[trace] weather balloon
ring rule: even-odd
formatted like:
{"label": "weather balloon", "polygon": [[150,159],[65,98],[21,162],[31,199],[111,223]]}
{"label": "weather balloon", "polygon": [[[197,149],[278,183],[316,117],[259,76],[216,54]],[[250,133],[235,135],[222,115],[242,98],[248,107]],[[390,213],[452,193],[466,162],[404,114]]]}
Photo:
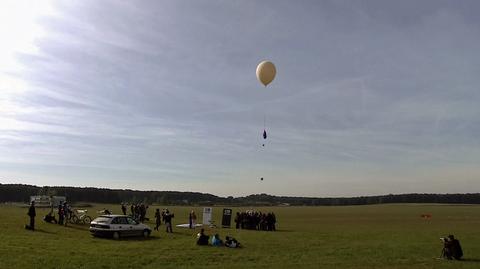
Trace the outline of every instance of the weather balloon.
{"label": "weather balloon", "polygon": [[257,66],[256,73],[257,79],[265,86],[266,86],[271,83],[274,79],[276,74],[276,70],[275,65],[271,62],[267,61],[263,61]]}

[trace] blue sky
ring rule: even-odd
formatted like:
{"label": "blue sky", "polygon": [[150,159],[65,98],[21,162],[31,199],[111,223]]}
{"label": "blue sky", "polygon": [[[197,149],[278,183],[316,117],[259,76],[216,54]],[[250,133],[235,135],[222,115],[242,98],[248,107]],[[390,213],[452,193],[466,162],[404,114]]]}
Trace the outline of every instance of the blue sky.
{"label": "blue sky", "polygon": [[[480,54],[478,48],[480,41],[480,1],[155,1],[0,1],[0,183],[13,183],[206,192],[224,196],[261,193],[302,196],[349,196],[415,192],[444,193],[480,191],[480,90]],[[278,76],[266,89],[255,78],[256,64],[265,59],[275,62]],[[261,146],[265,115],[268,135],[265,147]]]}

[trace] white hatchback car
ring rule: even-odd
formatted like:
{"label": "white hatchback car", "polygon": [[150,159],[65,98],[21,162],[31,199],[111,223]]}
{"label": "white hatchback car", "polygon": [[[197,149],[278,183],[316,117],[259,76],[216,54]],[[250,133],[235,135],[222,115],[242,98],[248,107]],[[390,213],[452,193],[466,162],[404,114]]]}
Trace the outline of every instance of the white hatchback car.
{"label": "white hatchback car", "polygon": [[114,239],[118,239],[121,237],[138,236],[149,237],[152,231],[150,227],[144,224],[138,222],[132,218],[128,216],[122,215],[102,215],[90,222],[90,231],[93,236],[104,236],[113,237]]}

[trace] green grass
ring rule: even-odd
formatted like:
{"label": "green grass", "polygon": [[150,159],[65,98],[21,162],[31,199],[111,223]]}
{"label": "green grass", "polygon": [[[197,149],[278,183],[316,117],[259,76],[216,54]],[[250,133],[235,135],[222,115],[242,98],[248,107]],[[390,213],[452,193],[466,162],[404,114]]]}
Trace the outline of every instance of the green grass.
{"label": "green grass", "polygon": [[[174,234],[165,233],[163,224],[160,232],[154,231],[150,239],[127,239],[118,241],[91,237],[86,226],[75,226],[65,227],[41,222],[41,218],[48,210],[37,209],[37,231],[33,232],[22,228],[28,222],[27,209],[3,204],[0,208],[0,268],[277,268],[462,268],[480,268],[480,206],[462,205],[386,205],[331,207],[290,207],[256,208],[262,211],[275,211],[279,223],[277,232],[268,232],[228,229],[207,229],[207,234],[218,233],[222,236],[232,235],[245,246],[241,249],[233,249],[195,246],[196,231],[174,227]],[[465,255],[465,261],[449,261],[436,259],[441,251],[440,237],[453,234],[460,239]],[[175,215],[174,224],[187,223],[189,207],[168,207]],[[101,208],[106,207],[117,213],[121,210],[118,205],[101,205],[89,209],[90,214]],[[220,224],[222,208],[214,208],[214,220]],[[432,220],[422,220],[420,214],[432,213]],[[201,221],[201,208],[194,208]],[[149,208],[150,218],[157,205]],[[235,212],[242,208],[233,208]],[[149,223],[153,229],[153,221]]]}

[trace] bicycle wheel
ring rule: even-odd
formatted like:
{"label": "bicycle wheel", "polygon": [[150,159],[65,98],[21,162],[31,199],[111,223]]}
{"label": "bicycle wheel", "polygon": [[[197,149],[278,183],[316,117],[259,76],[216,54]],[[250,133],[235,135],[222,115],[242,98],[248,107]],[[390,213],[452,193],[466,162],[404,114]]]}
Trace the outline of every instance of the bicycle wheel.
{"label": "bicycle wheel", "polygon": [[90,223],[92,220],[90,216],[85,216],[83,219],[83,223],[86,224],[90,224]]}

